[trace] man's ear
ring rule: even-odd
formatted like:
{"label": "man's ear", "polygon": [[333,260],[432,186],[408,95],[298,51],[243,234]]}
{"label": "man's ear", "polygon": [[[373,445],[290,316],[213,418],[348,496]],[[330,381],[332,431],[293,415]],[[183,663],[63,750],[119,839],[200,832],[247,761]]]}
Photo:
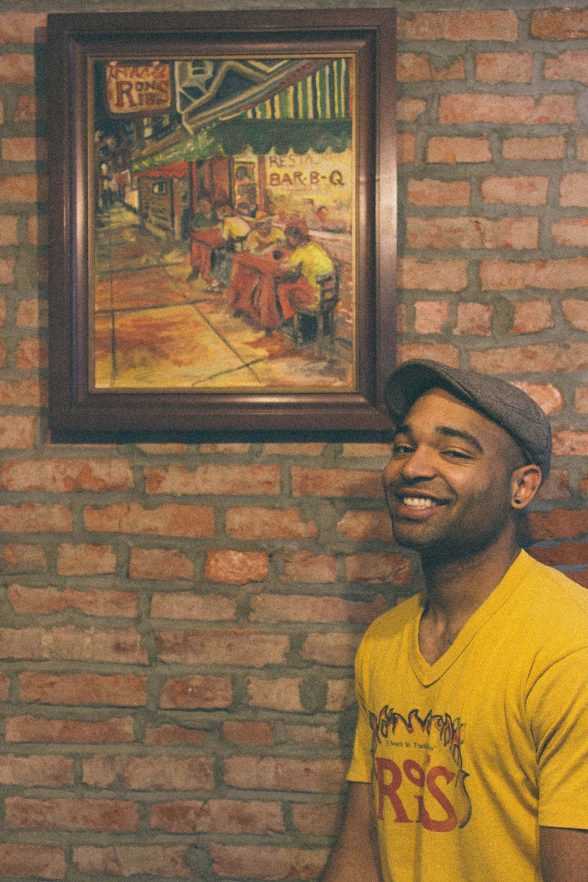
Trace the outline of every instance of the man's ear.
{"label": "man's ear", "polygon": [[513,472],[511,482],[511,505],[514,509],[519,510],[526,508],[536,495],[542,482],[542,473],[540,468],[534,464],[528,464],[518,468]]}

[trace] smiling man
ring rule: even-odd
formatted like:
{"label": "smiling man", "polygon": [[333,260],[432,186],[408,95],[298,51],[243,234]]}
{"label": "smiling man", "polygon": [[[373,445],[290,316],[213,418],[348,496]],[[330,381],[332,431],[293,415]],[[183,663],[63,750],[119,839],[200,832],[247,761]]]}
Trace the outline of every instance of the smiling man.
{"label": "smiling man", "polygon": [[518,521],[549,472],[551,439],[548,417],[523,391],[501,380],[427,361],[411,361],[398,368],[387,383],[386,400],[395,428],[391,459],[384,471],[384,485],[396,542],[420,553],[426,589],[381,616],[368,629],[356,657],[356,685],[359,709],[346,812],[340,836],[322,882],[579,882],[588,881],[588,593],[562,574],[533,560],[518,545]]}

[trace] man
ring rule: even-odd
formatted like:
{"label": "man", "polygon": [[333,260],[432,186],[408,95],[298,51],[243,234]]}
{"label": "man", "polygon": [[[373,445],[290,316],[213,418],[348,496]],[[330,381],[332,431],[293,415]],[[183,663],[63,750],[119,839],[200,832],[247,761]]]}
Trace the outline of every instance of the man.
{"label": "man", "polygon": [[252,228],[244,244],[244,250],[256,254],[264,255],[271,252],[279,246],[284,244],[284,232],[278,227],[273,225],[272,221],[272,217],[262,210],[257,212]]}
{"label": "man", "polygon": [[235,209],[228,200],[221,200],[217,206],[217,213],[220,220],[220,230],[224,245],[214,249],[212,262],[213,278],[209,286],[213,290],[219,290],[228,286],[232,269],[233,253],[237,250],[241,250],[251,228],[250,223],[245,218],[249,209],[247,203],[239,203]]}
{"label": "man", "polygon": [[386,400],[395,428],[391,459],[384,472],[384,485],[396,541],[420,553],[426,590],[380,616],[367,630],[355,660],[359,717],[349,774],[350,792],[341,835],[322,879],[326,882],[587,882],[588,871],[588,593],[559,572],[538,563],[519,548],[516,523],[549,471],[551,439],[547,417],[525,393],[504,381],[426,361],[412,361],[398,368],[387,383]]}
{"label": "man", "polygon": [[319,279],[334,273],[334,264],[327,252],[319,243],[311,240],[306,222],[299,217],[288,222],[284,231],[287,247],[292,250],[282,261],[282,266],[287,273],[299,274],[295,281],[281,283],[278,287],[278,298],[284,319],[291,319],[297,306],[312,306],[318,304],[320,296]]}

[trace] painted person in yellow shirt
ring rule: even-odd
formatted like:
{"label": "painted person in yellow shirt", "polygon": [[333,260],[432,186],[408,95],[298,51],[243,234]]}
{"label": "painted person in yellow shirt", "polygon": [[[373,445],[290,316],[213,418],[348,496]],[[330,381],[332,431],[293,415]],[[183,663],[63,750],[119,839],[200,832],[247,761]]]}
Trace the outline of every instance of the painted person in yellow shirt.
{"label": "painted person in yellow shirt", "polygon": [[294,281],[282,283],[278,286],[278,297],[284,320],[292,319],[296,307],[313,305],[318,303],[320,295],[319,279],[334,273],[334,263],[324,248],[310,238],[306,222],[300,218],[288,223],[284,231],[287,246],[293,250],[282,262],[282,266],[287,272],[300,274]]}
{"label": "painted person in yellow shirt", "polygon": [[239,211],[232,206],[228,201],[224,200],[217,204],[217,213],[220,219],[220,229],[225,244],[219,248],[215,248],[212,267],[213,273],[213,279],[210,286],[214,291],[226,287],[229,283],[232,266],[232,255],[237,249],[242,247],[251,229],[250,223],[242,216],[245,212],[245,206]]}
{"label": "painted person in yellow shirt", "polygon": [[284,244],[285,240],[283,231],[278,227],[273,225],[271,217],[265,211],[260,210],[255,218],[252,229],[244,243],[245,250],[254,254],[264,254],[274,250]]}

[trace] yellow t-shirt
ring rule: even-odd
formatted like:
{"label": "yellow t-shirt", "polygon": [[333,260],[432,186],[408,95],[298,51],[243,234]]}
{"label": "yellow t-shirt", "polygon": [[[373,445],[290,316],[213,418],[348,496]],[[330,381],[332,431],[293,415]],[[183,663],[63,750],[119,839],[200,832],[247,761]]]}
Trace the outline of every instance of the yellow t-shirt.
{"label": "yellow t-shirt", "polygon": [[293,269],[300,269],[301,274],[307,281],[313,291],[318,292],[319,288],[317,279],[322,276],[326,276],[332,273],[334,269],[333,262],[325,250],[317,243],[311,241],[297,248],[285,259],[284,264]]}
{"label": "yellow t-shirt", "polygon": [[465,625],[448,651],[430,666],[419,651],[418,628],[423,609],[423,596],[413,597],[378,618],[367,630],[356,657],[356,688],[360,709],[353,756],[347,780],[372,783],[384,882],[540,882],[539,825],[588,829],[588,592],[557,571],[540,564],[522,551],[501,582]]}
{"label": "yellow t-shirt", "polygon": [[246,220],[237,215],[229,215],[223,219],[221,229],[222,236],[227,241],[238,239],[242,239],[248,235],[250,231],[250,227]]}

